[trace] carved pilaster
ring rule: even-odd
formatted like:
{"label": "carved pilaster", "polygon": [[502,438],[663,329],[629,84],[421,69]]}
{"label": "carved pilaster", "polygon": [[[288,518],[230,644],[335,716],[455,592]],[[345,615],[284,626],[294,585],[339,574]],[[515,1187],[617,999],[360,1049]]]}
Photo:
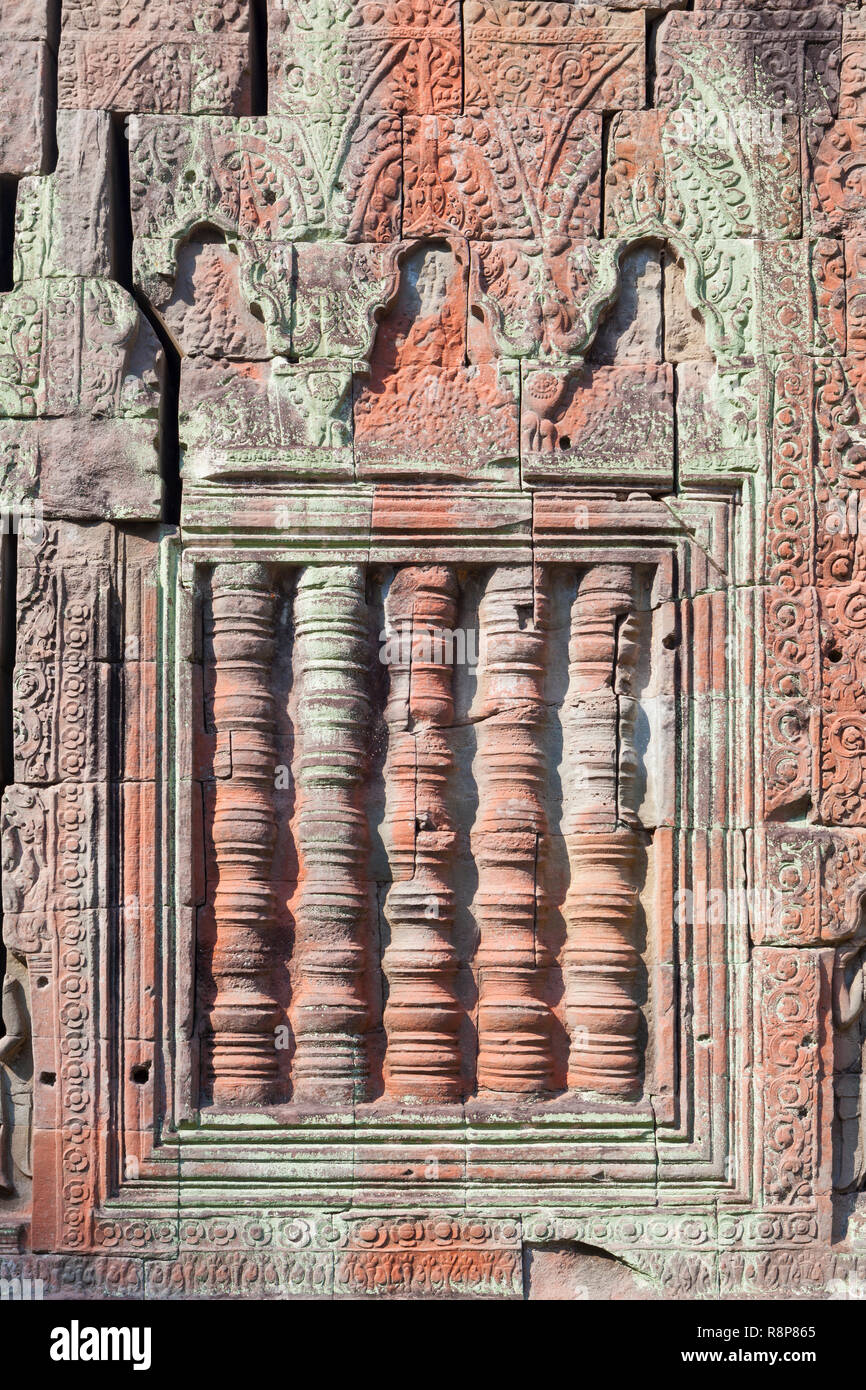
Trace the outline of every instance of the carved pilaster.
{"label": "carved pilaster", "polygon": [[364,1097],[368,1066],[363,1037],[369,1023],[365,986],[365,943],[369,936],[368,890],[365,874],[368,838],[363,796],[371,721],[370,682],[371,647],[362,567],[349,565],[307,568],[300,577],[295,604],[295,670],[297,682],[297,751],[295,774],[298,799],[297,838],[300,874],[295,916],[298,983],[293,1016],[296,1045],[293,1069],[296,1099],[350,1100]]}
{"label": "carved pilaster", "polygon": [[476,958],[478,982],[478,1087],[509,1092],[541,1092],[551,1087],[550,1011],[542,996],[536,937],[538,840],[548,828],[541,796],[547,769],[541,735],[546,716],[543,687],[548,603],[547,595],[534,585],[532,566],[502,566],[490,575],[478,617],[484,641],[478,705],[479,814],[472,844],[479,877],[474,909],[481,941]]}
{"label": "carved pilaster", "polygon": [[390,789],[387,831],[394,880],[384,907],[392,938],[382,961],[390,991],[384,1015],[387,1044],[384,1081],[388,1095],[419,1100],[451,1101],[462,1095],[459,1041],[460,1008],[455,995],[457,964],[452,939],[455,908],[450,869],[456,834],[448,803],[448,782],[453,770],[453,755],[445,729],[453,722],[452,636],[456,619],[457,582],[450,568],[410,566],[396,574],[388,598],[390,693],[384,717],[391,736],[386,774]]}
{"label": "carved pilaster", "polygon": [[215,938],[211,965],[216,994],[209,1014],[210,1042],[209,1063],[214,1103],[265,1103],[276,1099],[279,1082],[274,1030],[279,1019],[273,977],[279,954],[275,921],[275,895],[270,882],[274,841],[275,720],[271,687],[276,599],[269,570],[264,565],[216,564],[212,577],[211,623],[214,664],[213,717],[216,733],[213,833],[217,880],[213,900]]}
{"label": "carved pilaster", "polygon": [[637,896],[636,878],[641,839],[634,803],[637,757],[634,745],[635,704],[632,689],[636,653],[632,609],[633,574],[629,566],[596,565],[582,574],[572,615],[569,651],[569,691],[563,710],[565,746],[571,769],[566,792],[564,825],[571,878],[563,909],[567,932],[563,956],[566,1020],[570,1037],[568,1086],[612,1094],[631,1094],[638,1086],[640,1065],[636,981],[639,960],[633,936]]}

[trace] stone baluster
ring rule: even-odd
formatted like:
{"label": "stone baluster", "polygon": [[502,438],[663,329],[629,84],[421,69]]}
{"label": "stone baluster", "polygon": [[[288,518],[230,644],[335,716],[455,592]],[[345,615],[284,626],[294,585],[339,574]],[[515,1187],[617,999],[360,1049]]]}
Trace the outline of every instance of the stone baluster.
{"label": "stone baluster", "polygon": [[582,573],[572,614],[569,654],[569,692],[562,711],[567,763],[571,773],[567,780],[564,823],[571,878],[563,909],[567,932],[563,956],[566,1020],[570,1038],[568,1086],[607,1094],[627,1095],[638,1089],[640,1066],[636,983],[639,960],[634,939],[638,863],[642,840],[634,803],[637,756],[634,744],[635,702],[632,691],[636,653],[632,607],[633,572],[629,566],[599,564]]}
{"label": "stone baluster", "polygon": [[386,1094],[399,1099],[441,1102],[458,1100],[462,1094],[459,1034],[461,1012],[455,993],[457,962],[452,940],[455,906],[450,873],[456,833],[449,809],[448,786],[453,767],[453,755],[446,731],[453,721],[452,646],[458,591],[455,574],[447,567],[408,566],[397,573],[388,595],[389,648],[397,648],[390,663],[390,693],[384,717],[390,734],[386,771],[389,793],[386,830],[394,879],[384,909],[392,936],[382,962],[390,991],[384,1013],[387,1047],[384,1070]]}
{"label": "stone baluster", "polygon": [[295,907],[296,993],[292,1015],[297,1046],[293,1062],[294,1097],[301,1101],[343,1102],[365,1098],[369,1065],[364,1041],[370,1018],[365,985],[370,919],[366,867],[368,835],[363,799],[371,721],[370,668],[373,658],[362,567],[342,565],[307,567],[299,580],[295,603],[296,751],[294,771],[298,800],[296,827],[300,877]]}
{"label": "stone baluster", "polygon": [[274,843],[275,720],[271,687],[276,599],[269,570],[264,565],[221,563],[213,567],[211,613],[214,664],[213,716],[216,734],[213,834],[217,879],[213,901],[214,939],[211,967],[216,994],[209,1014],[210,1041],[209,1062],[214,1104],[268,1103],[278,1098],[279,1079],[274,1030],[279,1019],[273,979],[279,955],[271,874]]}
{"label": "stone baluster", "polygon": [[541,733],[547,716],[543,689],[549,604],[545,594],[533,584],[532,566],[502,566],[492,572],[480,605],[479,618],[483,640],[478,699],[478,750],[479,812],[471,843],[479,877],[474,907],[480,942],[476,960],[478,987],[478,1088],[507,1092],[542,1092],[551,1088],[551,1015],[542,995],[536,936],[538,894],[537,875],[539,840],[548,827],[541,798],[547,769]]}

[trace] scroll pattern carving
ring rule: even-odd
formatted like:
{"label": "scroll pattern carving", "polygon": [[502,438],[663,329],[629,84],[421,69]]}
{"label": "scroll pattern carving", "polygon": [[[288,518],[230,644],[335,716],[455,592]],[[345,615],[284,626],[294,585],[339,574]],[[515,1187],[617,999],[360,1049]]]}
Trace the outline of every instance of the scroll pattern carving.
{"label": "scroll pattern carving", "polygon": [[820,1162],[814,1128],[808,1117],[816,1112],[821,1104],[820,1084],[821,1066],[817,1022],[820,997],[820,962],[814,953],[793,953],[783,950],[766,950],[758,954],[758,1000],[761,1011],[763,1042],[761,1079],[764,1090],[764,1163],[763,1188],[768,1205],[787,1207],[811,1206]]}

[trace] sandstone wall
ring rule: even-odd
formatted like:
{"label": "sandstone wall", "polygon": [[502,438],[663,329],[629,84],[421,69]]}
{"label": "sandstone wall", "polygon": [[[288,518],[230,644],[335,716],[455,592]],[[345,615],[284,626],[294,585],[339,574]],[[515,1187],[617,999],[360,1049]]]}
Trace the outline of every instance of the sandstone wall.
{"label": "sandstone wall", "polygon": [[5,1035],[1,1038],[0,1277],[41,1278],[52,1297],[726,1297],[845,1296],[866,1277],[862,1200],[866,832],[866,560],[859,502],[866,474],[866,10],[851,2],[479,0],[0,0],[0,753]]}

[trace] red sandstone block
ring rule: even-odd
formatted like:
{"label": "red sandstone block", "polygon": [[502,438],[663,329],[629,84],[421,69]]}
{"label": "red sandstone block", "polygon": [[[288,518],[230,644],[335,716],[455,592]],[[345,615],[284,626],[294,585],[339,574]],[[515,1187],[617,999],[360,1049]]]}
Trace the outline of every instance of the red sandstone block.
{"label": "red sandstone block", "polygon": [[613,288],[614,278],[615,242],[586,239],[565,242],[554,238],[549,243],[506,241],[471,243],[470,261],[468,353],[472,362],[548,359],[558,363],[588,350],[598,328],[598,301],[593,301],[607,283]]}
{"label": "red sandstone block", "polygon": [[770,378],[766,364],[717,368],[711,361],[680,361],[676,366],[677,383],[676,406],[680,475],[687,484],[698,485],[722,474],[735,475],[739,472],[752,472],[759,467],[765,452],[761,442],[762,401]]}
{"label": "red sandstone block", "polygon": [[49,0],[3,0],[0,4],[0,37],[26,40],[41,39],[46,41],[49,37]]}
{"label": "red sandstone block", "polygon": [[653,366],[586,366],[576,373],[538,366],[523,372],[521,409],[523,476],[527,481],[576,482],[604,476],[608,480],[636,486],[670,487],[673,475],[673,381],[669,364]]}
{"label": "red sandstone block", "polygon": [[111,905],[108,900],[117,893],[108,866],[108,788],[99,785],[66,783],[48,787],[11,786],[4,791],[0,824],[4,858],[3,903],[5,912],[79,911]]}
{"label": "red sandstone block", "polygon": [[[19,623],[13,702],[17,733],[14,751],[16,781],[33,785],[59,781],[85,782],[115,779],[150,780],[156,772],[156,750],[152,734],[156,716],[156,672],[154,662],[139,659],[154,639],[138,598],[144,569],[152,571],[154,558],[153,541],[126,565],[112,563],[87,531],[67,523],[43,524],[44,546],[21,546],[18,579],[20,602],[25,610],[28,595],[38,589],[47,599],[32,617]],[[112,723],[109,705],[122,688],[125,719],[111,740],[104,732]],[[72,532],[77,551],[57,543],[58,532]]]}
{"label": "red sandstone block", "polygon": [[765,110],[779,109],[810,115],[835,115],[838,107],[841,50],[841,16],[837,10],[811,7],[805,10],[722,11],[669,14],[659,34],[655,103],[658,107],[675,107],[693,102],[692,92],[710,90],[713,99],[708,104],[736,112],[755,104]]}
{"label": "red sandstone block", "polygon": [[861,118],[848,118],[830,122],[807,122],[804,132],[804,143],[807,154],[810,177],[806,190],[806,198],[811,229],[815,234],[859,233],[866,225],[866,157],[863,152],[866,139],[866,114]]}
{"label": "red sandstone block", "polygon": [[[155,520],[160,516],[162,488],[158,467],[156,422],[126,418],[106,419],[72,415],[56,419],[0,420],[0,461],[8,497],[23,506],[35,495],[48,518],[60,516],[77,520]],[[80,458],[88,457],[88,471],[82,475]]]}
{"label": "red sandstone block", "polygon": [[[25,664],[40,663],[73,655],[82,663],[105,663],[118,656],[113,641],[111,608],[113,580],[112,531],[111,526],[83,526],[66,521],[48,523],[19,538],[17,586],[20,612],[16,636],[16,663]],[[35,609],[27,602],[32,593],[45,594],[43,603]]]}
{"label": "red sandstone block", "polygon": [[58,158],[54,171],[48,176],[25,178],[19,184],[15,209],[13,277],[16,283],[47,276],[60,277],[64,275],[110,278],[114,272],[112,236],[113,216],[111,149],[111,118],[108,112],[58,112],[56,127]]}
{"label": "red sandstone block", "polygon": [[426,486],[419,484],[400,487],[378,484],[374,490],[370,543],[383,560],[391,561],[409,552],[421,563],[434,563],[440,560],[470,559],[482,553],[492,562],[525,563],[531,559],[531,535],[532,501],[528,495],[505,490],[477,491],[440,485]]}
{"label": "red sandstone block", "polygon": [[818,5],[815,0],[695,0],[694,7],[696,11],[708,10],[712,11],[729,10],[736,13],[744,14],[749,12],[759,14],[763,11],[782,11],[799,12],[819,9],[828,13],[843,9],[848,0],[819,0]]}
{"label": "red sandstone block", "polygon": [[4,75],[2,92],[0,96],[0,175],[17,176],[44,172],[48,157],[49,124],[52,118],[50,95],[50,75],[52,60],[47,44],[40,40],[22,40],[0,36],[0,67]]}
{"label": "red sandstone block", "polygon": [[764,309],[758,327],[761,352],[765,354],[810,355],[843,354],[845,350],[845,267],[841,241],[826,238],[816,241],[758,242],[756,268]]}
{"label": "red sandstone block", "polygon": [[398,293],[401,273],[399,259],[407,253],[407,247],[396,244],[298,243],[294,248],[295,266],[292,306],[291,352],[300,359],[330,357],[356,361],[361,368],[372,352],[379,318]]}
{"label": "red sandstone block", "polygon": [[38,1200],[33,1203],[30,1234],[33,1251],[54,1251],[57,1247],[57,1211],[59,1202],[58,1159],[62,1149],[62,1137],[56,1129],[38,1129],[33,1133],[32,1166],[34,1191],[38,1194]]}
{"label": "red sandstone block", "polygon": [[158,882],[159,848],[155,841],[154,830],[159,818],[158,799],[155,782],[126,782],[119,785],[117,798],[119,815],[123,836],[123,871],[119,905],[134,919],[154,907],[161,895],[161,886]]}
{"label": "red sandstone block", "polygon": [[465,109],[497,107],[540,110],[638,108],[645,104],[644,18],[638,13],[629,14],[544,0],[470,0],[464,7],[465,57]]}
{"label": "red sandstone block", "polygon": [[[155,273],[172,274],[175,250],[197,225],[209,225],[228,238],[290,241],[322,237],[354,242],[390,241],[399,235],[401,167],[400,118],[373,108],[355,120],[330,116],[266,118],[248,122],[201,120],[194,122],[146,117],[130,119],[131,203],[136,246],[138,280],[148,288]],[[153,239],[153,255],[146,248]]]}
{"label": "red sandstone block", "polygon": [[[123,1075],[119,1079],[124,1111],[123,1124],[126,1153],[136,1161],[127,1166],[124,1175],[128,1180],[140,1176],[140,1165],[148,1157],[153,1145],[153,1130],[157,1112],[155,1104],[157,1083],[155,1071],[155,1044],[153,1040],[129,1035],[125,1038],[122,1053]],[[125,981],[125,985],[134,983]]]}
{"label": "red sandstone block", "polygon": [[[424,479],[453,478],[499,483],[518,479],[518,410],[515,388],[493,365],[441,368],[433,366],[404,366],[399,378],[358,383],[355,396],[355,455],[358,478],[385,478],[418,475]],[[479,417],[485,419],[485,432],[480,438],[477,425]]]}
{"label": "red sandstone block", "polygon": [[405,122],[403,236],[461,235],[471,239],[578,237],[598,234],[600,205],[601,123],[600,115],[491,109],[480,116],[407,118]]}
{"label": "red sandstone block", "polygon": [[[180,245],[176,257],[176,275],[149,279],[146,286],[152,306],[158,310],[161,321],[184,357],[202,355],[217,358],[251,361],[270,357],[272,350],[262,318],[253,314],[252,306],[257,300],[256,269],[265,268],[285,293],[284,325],[278,322],[278,295],[270,301],[272,328],[284,327],[285,342],[288,347],[292,261],[292,248],[270,243],[234,243],[231,248],[222,242],[209,240],[207,230]],[[143,266],[146,256],[142,254],[138,265]],[[165,247],[170,258],[174,248]]]}
{"label": "red sandstone block", "polygon": [[842,54],[838,114],[841,119],[855,119],[866,115],[866,17],[861,10],[856,12],[846,9],[843,18]]}
{"label": "red sandstone block", "polygon": [[663,136],[667,126],[667,113],[654,110],[622,113],[615,116],[610,128],[605,181],[605,235],[616,235],[630,224],[646,221],[665,221],[667,192],[666,159]]}
{"label": "red sandstone block", "polygon": [[72,0],[62,8],[62,31],[58,63],[58,104],[65,109],[93,108],[129,112],[179,113],[195,115],[213,112],[245,114],[249,109],[250,89],[249,54],[249,17],[247,0],[228,0],[227,4],[207,8],[164,0],[154,4],[135,3],[118,8],[111,0]]}
{"label": "red sandstone block", "polygon": [[460,110],[462,68],[459,0],[359,0],[313,6],[308,0],[273,0],[269,7],[269,100],[271,112],[298,114],[346,113],[372,107],[399,113],[455,112]]}
{"label": "red sandstone block", "polygon": [[67,644],[60,659],[16,666],[13,708],[18,734],[15,747],[14,769],[16,781],[37,784],[63,779],[75,781],[105,781],[111,770],[111,749],[104,732],[108,720],[112,673],[108,665],[80,662]]}
{"label": "red sandstone block", "polygon": [[183,363],[180,393],[180,430],[186,473],[190,478],[236,479],[244,476],[316,478],[321,481],[352,478],[351,419],[351,363],[323,359],[293,366],[284,360],[246,363],[192,356]]}
{"label": "red sandstone block", "polygon": [[393,287],[397,290],[377,327],[371,360],[371,385],[377,393],[399,391],[400,373],[407,368],[455,369],[464,363],[466,348],[466,290],[468,274],[468,248],[461,238],[448,241],[410,244],[401,248],[399,282]]}
{"label": "red sandstone block", "polygon": [[[417,471],[423,477],[464,477],[500,481],[516,475],[517,443],[517,393],[504,373],[491,366],[465,366],[467,258],[465,244],[455,240],[450,243],[421,244],[404,255],[398,293],[378,327],[368,381],[356,382],[354,405],[356,462],[359,477],[389,477]],[[488,426],[481,436],[476,425],[480,414]]]}
{"label": "red sandstone block", "polygon": [[866,236],[853,236],[845,238],[845,252],[847,324],[847,341],[849,352],[860,353],[866,351]]}
{"label": "red sandstone block", "polygon": [[[28,281],[7,294],[0,309],[0,338],[6,358],[0,438],[6,484],[12,496],[40,497],[49,510],[75,516],[158,517],[160,495],[156,443],[163,357],[154,333],[130,295],[113,281],[67,276]],[[86,453],[90,467],[82,473],[80,458]]]}

